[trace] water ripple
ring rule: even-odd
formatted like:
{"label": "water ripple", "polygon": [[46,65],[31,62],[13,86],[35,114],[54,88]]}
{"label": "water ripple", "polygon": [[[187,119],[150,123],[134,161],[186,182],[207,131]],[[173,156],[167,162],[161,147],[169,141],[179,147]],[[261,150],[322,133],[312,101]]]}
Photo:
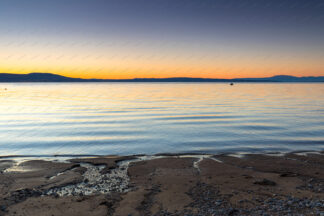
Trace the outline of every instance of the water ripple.
{"label": "water ripple", "polygon": [[0,95],[0,155],[13,154],[147,154],[166,152],[192,152],[201,153],[288,151],[305,150],[324,150],[324,117],[323,113],[324,101],[323,93],[324,89],[324,84],[238,84],[234,86],[214,83],[194,84],[168,83],[162,84],[113,84],[105,83],[97,84],[93,83],[81,84],[43,84],[39,83],[29,84],[10,84],[6,83],[1,87],[9,89],[6,93]]}

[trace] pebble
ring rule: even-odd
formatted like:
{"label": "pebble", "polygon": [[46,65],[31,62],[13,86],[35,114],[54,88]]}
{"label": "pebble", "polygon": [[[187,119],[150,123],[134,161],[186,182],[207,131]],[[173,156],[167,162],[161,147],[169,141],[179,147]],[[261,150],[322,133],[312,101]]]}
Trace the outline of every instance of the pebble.
{"label": "pebble", "polygon": [[74,195],[72,196],[82,195],[105,194],[113,192],[121,192],[121,193],[129,191],[129,178],[127,174],[128,165],[131,161],[122,161],[117,168],[112,170],[108,173],[102,175],[101,172],[106,166],[97,166],[90,164],[85,163],[80,166],[87,168],[86,172],[83,174],[84,178],[83,182],[74,185],[70,185],[63,187],[57,188],[53,188],[49,190],[44,193],[45,195],[64,196]]}

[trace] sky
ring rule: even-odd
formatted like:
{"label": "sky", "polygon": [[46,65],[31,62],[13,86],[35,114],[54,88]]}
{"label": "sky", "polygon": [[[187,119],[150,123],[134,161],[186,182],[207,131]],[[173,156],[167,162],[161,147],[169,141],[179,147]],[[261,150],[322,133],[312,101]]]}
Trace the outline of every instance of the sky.
{"label": "sky", "polygon": [[193,77],[216,78],[267,77],[282,74],[300,76],[324,76],[324,0],[318,0],[54,0],[0,0],[0,73],[17,73],[48,72],[72,77],[91,78],[107,78],[111,79],[132,78]]}

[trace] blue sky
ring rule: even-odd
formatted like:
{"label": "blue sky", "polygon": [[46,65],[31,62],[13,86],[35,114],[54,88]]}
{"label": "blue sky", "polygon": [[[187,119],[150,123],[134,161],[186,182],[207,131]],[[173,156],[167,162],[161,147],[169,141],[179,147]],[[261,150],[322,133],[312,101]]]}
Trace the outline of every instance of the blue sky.
{"label": "blue sky", "polygon": [[[261,76],[284,73],[294,75],[323,75],[324,39],[324,2],[319,0],[272,1],[260,0],[148,0],[36,0],[1,0],[0,5],[0,47],[4,47],[0,53],[0,72],[12,72],[25,73],[40,70],[86,77],[159,77],[185,75],[191,76],[216,77]],[[61,57],[60,61],[55,60],[66,51],[68,57],[77,56],[76,65],[71,65],[66,57]],[[141,56],[148,58],[155,56],[153,60],[136,60]],[[102,56],[100,61],[92,60],[97,56]],[[78,55],[83,57],[81,65]],[[44,59],[48,59],[48,65],[44,64]],[[295,68],[290,65],[296,62]],[[260,56],[268,61],[261,60]]]}

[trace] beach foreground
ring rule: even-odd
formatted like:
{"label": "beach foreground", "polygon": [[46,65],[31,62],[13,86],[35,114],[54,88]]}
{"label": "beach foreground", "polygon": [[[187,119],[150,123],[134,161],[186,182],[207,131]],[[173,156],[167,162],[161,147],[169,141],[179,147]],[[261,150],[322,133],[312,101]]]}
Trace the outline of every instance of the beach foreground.
{"label": "beach foreground", "polygon": [[0,158],[0,215],[122,215],[245,215],[324,215],[324,152],[315,153],[290,153],[282,155],[263,155],[259,154],[235,155],[166,155],[144,156],[115,156],[80,158],[62,160],[54,157],[50,159]]}

